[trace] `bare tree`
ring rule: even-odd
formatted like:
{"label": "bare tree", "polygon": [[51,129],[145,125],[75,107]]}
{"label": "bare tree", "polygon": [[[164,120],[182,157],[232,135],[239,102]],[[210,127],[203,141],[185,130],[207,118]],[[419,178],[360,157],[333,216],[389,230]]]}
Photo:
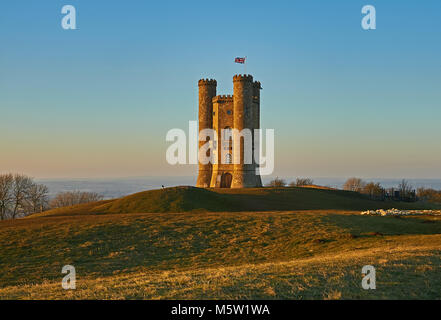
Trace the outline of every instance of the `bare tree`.
{"label": "bare tree", "polygon": [[31,178],[25,175],[19,174],[15,174],[13,177],[13,185],[12,189],[13,203],[13,208],[11,214],[11,216],[14,220],[23,209],[24,209],[28,194],[33,182]]}
{"label": "bare tree", "polygon": [[42,211],[47,206],[48,198],[48,189],[45,185],[36,184],[31,177],[21,174],[2,174],[0,177],[0,216],[2,220],[10,218],[14,219],[18,217],[39,211]]}
{"label": "bare tree", "polygon": [[343,186],[343,189],[349,191],[362,192],[364,187],[366,184],[362,179],[353,177],[348,179],[347,179]]}
{"label": "bare tree", "polygon": [[0,176],[0,219],[3,220],[7,219],[7,215],[13,199],[12,194],[13,179],[13,175],[11,174],[3,174],[1,175]]}
{"label": "bare tree", "polygon": [[314,181],[312,179],[308,178],[296,178],[296,181],[291,182],[289,185],[289,186],[294,187],[299,187],[304,186],[313,185]]}
{"label": "bare tree", "polygon": [[271,180],[268,184],[269,187],[282,187],[286,186],[286,181],[283,179],[281,179],[277,177],[275,179]]}
{"label": "bare tree", "polygon": [[431,188],[427,188],[421,187],[419,189],[418,187],[417,194],[418,198],[423,201],[428,201],[437,203],[441,203],[441,191],[439,190],[435,190]]}
{"label": "bare tree", "polygon": [[400,192],[400,196],[401,198],[405,198],[410,197],[413,191],[413,188],[407,180],[403,179],[399,185],[398,188]]}
{"label": "bare tree", "polygon": [[370,182],[365,185],[362,192],[365,194],[369,195],[371,198],[376,199],[384,199],[385,191],[383,187],[378,183]]}
{"label": "bare tree", "polygon": [[30,187],[28,191],[27,202],[28,206],[28,211],[33,212],[31,213],[42,212],[46,207],[47,209],[48,202],[48,198],[49,190],[47,186],[41,184],[37,184],[33,183]]}
{"label": "bare tree", "polygon": [[103,199],[103,196],[96,193],[90,192],[72,191],[66,192],[58,193],[55,197],[50,203],[50,208],[56,208],[70,206],[87,203],[99,201]]}

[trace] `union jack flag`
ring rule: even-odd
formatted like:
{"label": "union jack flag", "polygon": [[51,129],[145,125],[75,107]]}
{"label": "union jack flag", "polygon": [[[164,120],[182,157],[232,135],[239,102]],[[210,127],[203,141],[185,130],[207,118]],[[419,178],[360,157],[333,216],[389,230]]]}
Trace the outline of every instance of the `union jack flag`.
{"label": "union jack flag", "polygon": [[245,62],[246,57],[245,59],[245,57],[241,58],[242,57],[236,57],[235,59],[235,63],[236,63],[244,64]]}

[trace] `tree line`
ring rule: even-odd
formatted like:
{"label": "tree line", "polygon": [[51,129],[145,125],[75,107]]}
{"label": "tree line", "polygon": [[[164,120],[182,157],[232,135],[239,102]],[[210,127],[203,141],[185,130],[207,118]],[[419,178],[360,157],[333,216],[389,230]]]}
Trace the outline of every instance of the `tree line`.
{"label": "tree line", "polygon": [[359,178],[354,177],[347,179],[342,188],[347,191],[352,191],[367,195],[368,196],[373,199],[379,200],[392,199],[406,201],[417,201],[418,199],[416,192],[412,185],[408,181],[404,179],[400,182],[396,188],[383,188],[380,183],[372,182],[367,182]]}
{"label": "tree line", "polygon": [[289,183],[285,182],[287,181],[276,176],[276,178],[270,181],[267,186],[270,187],[283,187],[287,186],[292,187],[298,187],[311,185],[315,184],[313,180],[309,178],[297,178],[293,181]]}
{"label": "tree line", "polygon": [[102,200],[102,196],[96,193],[90,192],[72,191],[59,193],[51,199],[49,196],[49,188],[43,184],[36,183],[33,178],[22,174],[15,174],[9,173],[5,174],[0,174],[0,220],[13,219],[55,208],[69,206]]}
{"label": "tree line", "polygon": [[[372,199],[379,200],[383,200],[390,199],[406,201],[425,201],[441,203],[441,190],[435,190],[431,188],[424,188],[422,187],[415,190],[413,186],[405,179],[400,182],[396,188],[383,188],[379,182],[367,182],[360,178],[352,177],[345,181],[342,188],[343,190],[357,192],[365,195]],[[314,181],[309,178],[298,178],[288,184],[285,179],[277,177],[267,184],[268,187],[299,187],[311,185],[314,185]]]}
{"label": "tree line", "polygon": [[32,178],[21,174],[2,174],[0,177],[0,216],[1,220],[10,219],[14,219],[26,213],[34,213],[43,211],[46,207],[48,203],[48,195],[49,191],[47,187],[41,184],[35,183]]}

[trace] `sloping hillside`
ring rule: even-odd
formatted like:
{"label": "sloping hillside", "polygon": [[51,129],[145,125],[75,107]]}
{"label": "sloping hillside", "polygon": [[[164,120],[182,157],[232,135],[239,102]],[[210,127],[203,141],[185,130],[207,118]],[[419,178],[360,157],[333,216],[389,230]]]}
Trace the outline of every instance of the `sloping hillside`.
{"label": "sloping hillside", "polygon": [[385,208],[429,208],[427,204],[376,201],[370,200],[358,193],[346,191],[296,187],[288,188],[225,189],[204,189],[186,186],[146,191],[127,196],[119,199],[102,201],[94,203],[52,210],[30,217],[87,214],[131,213],[204,212],[225,212],[255,211],[320,210],[324,209],[337,210],[361,210]]}
{"label": "sloping hillside", "polygon": [[[214,299],[331,298],[416,298],[441,299],[441,271],[439,264],[441,253],[441,216],[397,217],[362,216],[357,212],[325,211],[210,213],[151,213],[64,216],[0,221],[0,269],[5,271],[0,274],[0,299],[22,298],[57,299],[83,298],[174,299],[210,298]],[[360,286],[362,265],[376,266],[378,290],[363,291]],[[75,266],[77,274],[77,290],[67,291],[61,288],[62,266],[69,264]]]}

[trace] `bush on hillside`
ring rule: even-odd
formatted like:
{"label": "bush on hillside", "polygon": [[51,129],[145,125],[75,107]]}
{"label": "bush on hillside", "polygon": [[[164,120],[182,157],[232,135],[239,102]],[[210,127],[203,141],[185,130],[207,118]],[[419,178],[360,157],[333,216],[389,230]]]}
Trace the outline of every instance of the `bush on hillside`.
{"label": "bush on hillside", "polygon": [[71,206],[75,205],[88,203],[95,202],[102,200],[103,196],[96,193],[90,192],[72,191],[67,192],[62,192],[57,194],[54,199],[51,200],[50,205],[52,209]]}
{"label": "bush on hillside", "polygon": [[296,181],[292,181],[289,185],[291,187],[299,187],[304,186],[313,185],[314,181],[312,179],[308,178],[296,178]]}
{"label": "bush on hillside", "polygon": [[440,190],[436,190],[431,188],[426,188],[422,187],[417,189],[417,196],[419,200],[437,203],[441,203],[441,192]]}
{"label": "bush on hillside", "polygon": [[347,191],[362,192],[366,184],[362,179],[354,177],[347,179],[343,186],[343,189]]}
{"label": "bush on hillside", "polygon": [[286,186],[286,181],[283,179],[281,179],[277,177],[276,178],[272,180],[268,183],[268,187],[282,187]]}

